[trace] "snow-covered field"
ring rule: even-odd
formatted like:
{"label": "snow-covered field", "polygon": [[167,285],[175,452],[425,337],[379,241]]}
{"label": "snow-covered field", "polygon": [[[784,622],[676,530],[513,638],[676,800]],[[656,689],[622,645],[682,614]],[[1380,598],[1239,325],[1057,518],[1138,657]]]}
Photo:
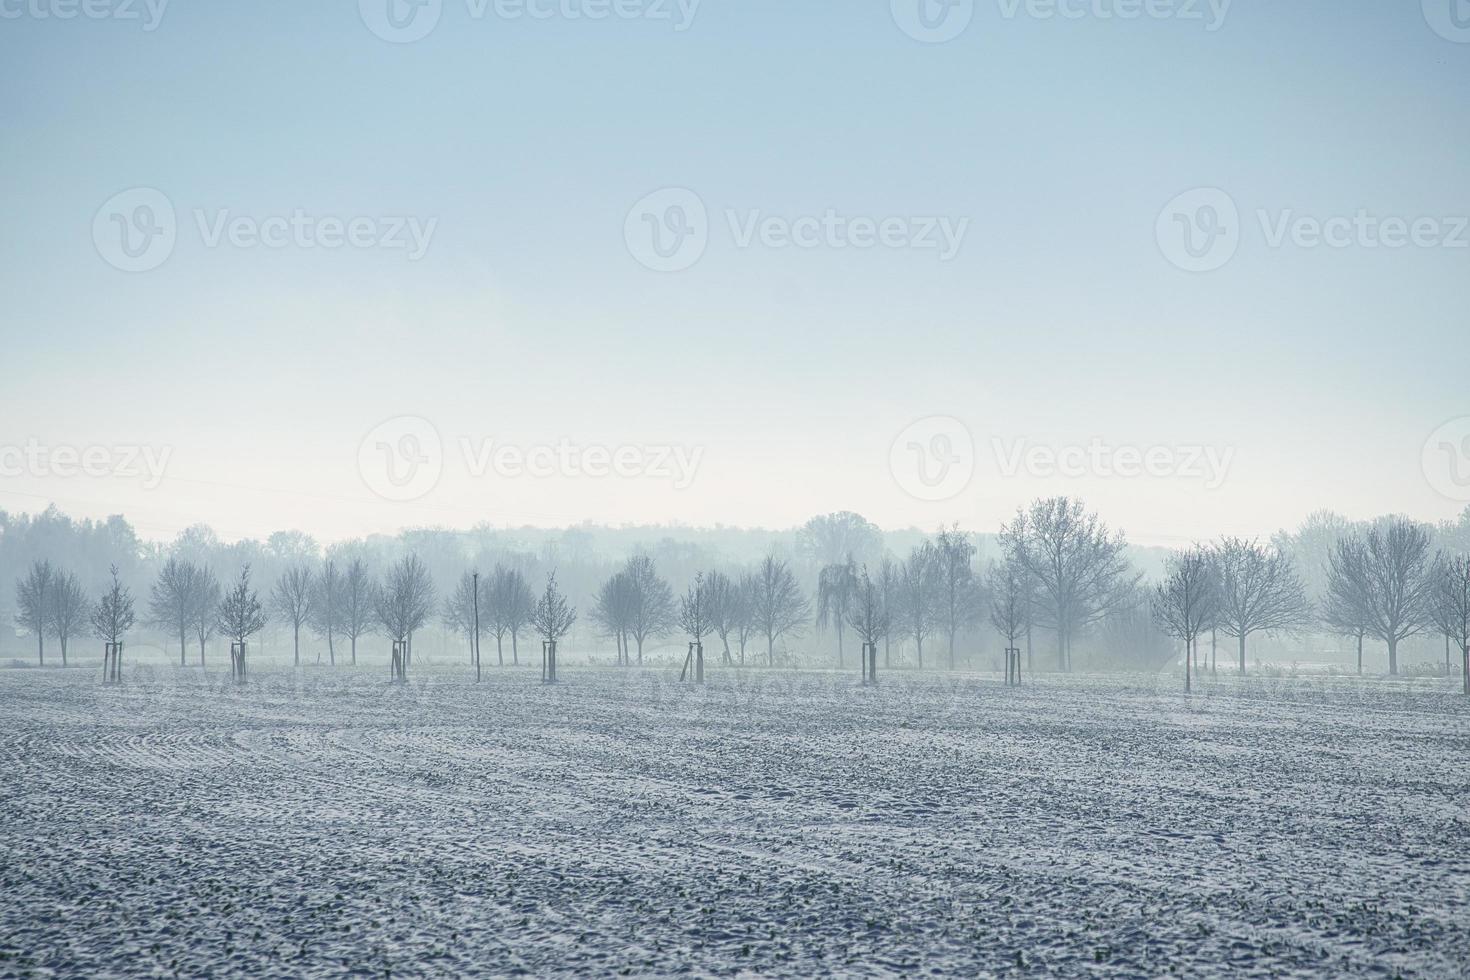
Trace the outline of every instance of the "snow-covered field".
{"label": "snow-covered field", "polygon": [[1445,680],[1223,679],[1185,697],[1176,678],[1044,678],[1012,691],[992,677],[887,673],[876,691],[838,674],[712,671],[707,688],[679,687],[670,673],[567,667],[559,686],[543,689],[534,671],[490,671],[478,686],[462,667],[417,667],[408,688],[390,688],[385,671],[258,669],[242,690],[217,671],[134,668],[122,688],[99,688],[95,671],[0,670],[0,975],[409,973],[414,974],[938,974],[1452,976],[1470,974],[1470,703]]}

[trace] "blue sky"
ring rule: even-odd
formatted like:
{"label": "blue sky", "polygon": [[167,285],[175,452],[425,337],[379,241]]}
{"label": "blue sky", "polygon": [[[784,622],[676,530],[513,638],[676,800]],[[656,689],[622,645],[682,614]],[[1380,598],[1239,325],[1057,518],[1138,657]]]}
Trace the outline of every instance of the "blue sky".
{"label": "blue sky", "polygon": [[[1444,241],[1470,209],[1470,45],[1440,35],[1418,3],[1232,3],[1210,31],[1213,13],[1107,18],[1128,0],[1088,0],[1075,19],[981,1],[964,31],[944,44],[921,43],[901,31],[889,2],[700,2],[685,30],[657,16],[512,18],[445,0],[435,29],[413,44],[375,37],[357,3],[168,4],[153,31],[120,17],[56,19],[57,0],[0,3],[0,82],[4,87],[0,328],[7,352],[0,443],[166,447],[168,470],[155,487],[125,475],[69,477],[44,468],[0,476],[0,508],[129,514],[158,537],[203,519],[231,537],[299,525],[326,539],[415,524],[671,521],[787,526],[821,510],[855,508],[884,526],[994,525],[1037,493],[1080,493],[1138,540],[1164,543],[1294,524],[1315,507],[1444,518],[1464,507],[1425,476],[1424,443],[1441,423],[1469,415],[1470,248],[1270,245],[1268,228],[1285,218],[1431,218]],[[697,478],[476,475],[461,443],[679,446],[701,450]],[[968,221],[958,254],[947,260],[924,248],[740,247],[732,222],[821,216],[829,209],[846,218]],[[210,246],[205,230],[224,215],[254,224],[300,211],[311,219],[412,219],[434,228],[420,259],[400,249]],[[996,439],[1008,447],[1208,447],[1231,458],[1224,478],[1002,472]],[[159,190],[175,210],[177,242],[159,267],[129,274],[111,266],[93,242],[93,219],[115,193],[141,187]],[[1169,261],[1155,223],[1172,198],[1196,188],[1220,188],[1240,212],[1238,248],[1222,268],[1194,274]],[[359,444],[379,424],[403,415],[429,420],[442,441],[440,478],[413,501],[384,499],[361,471]],[[669,187],[693,190],[707,210],[707,249],[690,269],[645,269],[623,236],[630,207]],[[973,440],[973,477],[945,500],[923,500],[890,466],[891,443],[917,419],[958,418]]]}

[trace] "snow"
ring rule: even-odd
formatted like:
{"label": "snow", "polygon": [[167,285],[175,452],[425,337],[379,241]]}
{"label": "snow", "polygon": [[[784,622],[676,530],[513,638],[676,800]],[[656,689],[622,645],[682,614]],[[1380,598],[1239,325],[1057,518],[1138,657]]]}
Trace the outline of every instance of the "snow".
{"label": "snow", "polygon": [[565,667],[562,684],[544,689],[535,670],[489,670],[479,686],[463,667],[414,666],[406,689],[387,685],[387,670],[253,668],[249,686],[233,688],[225,670],[131,668],[122,688],[102,688],[89,670],[1,670],[0,975],[267,973],[318,976],[346,973],[591,975],[608,973],[1069,975],[1446,976],[1470,973],[1470,705],[1446,679],[1208,678],[1188,696],[1175,677],[1037,677],[1012,690],[990,675],[882,673],[876,691],[837,673],[711,670],[705,689],[674,683],[675,672]]}

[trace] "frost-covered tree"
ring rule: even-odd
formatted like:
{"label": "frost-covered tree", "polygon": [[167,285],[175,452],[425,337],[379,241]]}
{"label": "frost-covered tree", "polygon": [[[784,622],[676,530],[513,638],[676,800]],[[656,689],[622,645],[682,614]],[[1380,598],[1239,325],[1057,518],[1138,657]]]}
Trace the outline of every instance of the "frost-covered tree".
{"label": "frost-covered tree", "polygon": [[677,611],[672,588],[657,572],[653,559],[645,555],[636,555],[629,559],[624,568],[631,590],[631,606],[628,631],[636,644],[638,663],[642,665],[644,644],[648,640],[666,635],[675,625]]}
{"label": "frost-covered tree", "polygon": [[402,645],[403,659],[397,666],[399,680],[406,679],[406,670],[411,660],[411,643],[413,634],[424,626],[433,611],[435,590],[427,568],[417,555],[410,555],[401,559],[391,567],[376,595],[376,614],[378,623],[388,638]]}
{"label": "frost-covered tree", "polygon": [[933,544],[926,541],[913,548],[898,570],[898,620],[900,633],[915,642],[917,665],[921,671],[924,666],[924,643],[936,629],[939,620],[941,596],[938,557]]}
{"label": "frost-covered tree", "polygon": [[1122,534],[1111,532],[1095,513],[1087,512],[1081,500],[1067,497],[1036,499],[1027,510],[1018,510],[1015,520],[1001,527],[1001,542],[1008,558],[1031,575],[1038,587],[1037,621],[1057,631],[1060,669],[1071,670],[1071,644],[1076,634],[1128,599],[1141,576],[1131,572],[1126,556],[1126,541]]}
{"label": "frost-covered tree", "polygon": [[239,578],[232,587],[220,600],[216,617],[217,628],[234,642],[243,646],[249,638],[263,629],[268,621],[268,617],[257,592],[250,585],[250,566],[247,562],[242,568]]}
{"label": "frost-covered tree", "polygon": [[767,638],[768,665],[774,666],[774,646],[777,639],[788,635],[799,636],[810,618],[810,605],[787,562],[768,555],[762,561],[754,575],[751,599],[751,611],[759,632]]}
{"label": "frost-covered tree", "polygon": [[1019,640],[1029,628],[1033,597],[1031,593],[1033,583],[1026,571],[1010,561],[991,562],[987,572],[988,609],[990,622],[1005,642],[1006,648],[1018,648]]}
{"label": "frost-covered tree", "polygon": [[53,609],[51,593],[57,577],[50,560],[37,560],[32,563],[25,578],[18,580],[16,584],[16,623],[22,630],[32,633],[37,639],[39,664],[44,667],[44,641],[46,632],[50,629]]}
{"label": "frost-covered tree", "polygon": [[723,662],[728,665],[734,663],[730,645],[730,637],[732,633],[738,634],[740,623],[749,616],[744,603],[744,597],[737,581],[720,571],[711,571],[705,581],[709,617],[715,634],[719,636],[723,647]]}
{"label": "frost-covered tree", "polygon": [[300,665],[299,646],[300,632],[311,616],[315,577],[312,568],[303,562],[290,567],[279,577],[271,594],[271,600],[274,613],[292,626],[293,635],[293,661],[296,666]]}
{"label": "frost-covered tree", "polygon": [[1438,624],[1460,653],[1463,692],[1470,696],[1470,557],[1462,555],[1441,555],[1433,570],[1433,603]]}
{"label": "frost-covered tree", "polygon": [[1432,589],[1431,576],[1430,533],[1428,527],[1404,518],[1394,516],[1370,527],[1364,535],[1369,603],[1369,635],[1385,643],[1388,649],[1390,675],[1398,673],[1398,645],[1405,639],[1423,632],[1430,620]]}
{"label": "frost-covered tree", "polygon": [[860,515],[846,510],[810,518],[797,532],[796,543],[798,556],[812,564],[806,567],[820,567],[842,563],[850,559],[863,561],[876,556],[882,539],[879,529]]}
{"label": "frost-covered tree", "polygon": [[205,665],[206,643],[217,627],[217,612],[221,594],[221,588],[218,578],[208,566],[200,566],[198,586],[190,614],[191,624],[198,642],[201,667]]}
{"label": "frost-covered tree", "polygon": [[135,619],[134,601],[129,589],[120,583],[117,565],[110,568],[111,586],[101,597],[91,611],[90,624],[95,635],[109,643],[121,643],[123,636],[133,627]]}
{"label": "frost-covered tree", "polygon": [[1152,604],[1152,611],[1156,625],[1164,632],[1183,641],[1185,645],[1185,691],[1191,690],[1191,665],[1195,658],[1197,638],[1211,620],[1220,595],[1216,575],[1218,565],[1209,551],[1198,546],[1169,556],[1164,580],[1157,585]]}
{"label": "frost-covered tree", "polygon": [[199,568],[190,561],[173,556],[165,562],[151,588],[149,606],[151,624],[177,634],[180,645],[180,667],[185,665],[188,632],[196,617],[201,585]]}
{"label": "frost-covered tree", "polygon": [[314,578],[308,609],[307,621],[313,631],[326,640],[330,665],[335,666],[335,638],[343,632],[345,586],[344,575],[338,570],[337,563],[330,558],[323,563],[321,573]]}
{"label": "frost-covered tree", "polygon": [[1337,539],[1328,554],[1327,569],[1323,579],[1325,583],[1319,614],[1322,624],[1332,632],[1355,640],[1357,674],[1362,675],[1364,638],[1368,635],[1372,621],[1372,589],[1368,568],[1368,553],[1362,539],[1355,535]]}
{"label": "frost-covered tree", "polygon": [[982,595],[974,574],[973,561],[977,548],[956,524],[948,528],[941,527],[936,537],[934,553],[939,601],[939,625],[947,637],[948,668],[952,670],[956,668],[956,638],[959,631],[974,622],[980,611]]}
{"label": "frost-covered tree", "polygon": [[51,626],[58,640],[63,667],[67,667],[68,641],[81,631],[87,618],[88,606],[87,599],[77,576],[71,572],[60,572],[56,576],[52,591]]}
{"label": "frost-covered tree", "polygon": [[356,666],[356,646],[358,639],[371,628],[375,616],[377,587],[365,561],[360,558],[352,558],[343,576],[341,616],[341,630],[350,641],[350,657],[352,665]]}
{"label": "frost-covered tree", "polygon": [[619,571],[607,579],[599,588],[591,612],[591,618],[603,635],[615,641],[617,663],[629,664],[627,637],[633,617],[636,601],[635,590],[627,573]]}
{"label": "frost-covered tree", "polygon": [[546,588],[536,604],[533,615],[534,627],[545,644],[546,658],[543,679],[549,682],[556,682],[556,646],[560,639],[568,633],[576,620],[576,610],[569,603],[556,584],[556,576],[554,572],[548,575]]}
{"label": "frost-covered tree", "polygon": [[858,565],[849,555],[844,561],[823,566],[818,577],[817,608],[817,628],[824,630],[830,626],[835,626],[836,632],[839,669],[844,665],[844,630],[849,609],[858,587]]}
{"label": "frost-covered tree", "polygon": [[1246,672],[1247,639],[1254,634],[1296,631],[1312,623],[1312,610],[1303,584],[1290,557],[1276,548],[1238,537],[1225,537],[1212,551],[1218,595],[1214,616],[1220,631],[1238,641],[1238,668],[1241,675]]}
{"label": "frost-covered tree", "polygon": [[[863,647],[875,648],[879,639],[887,636],[891,625],[889,614],[880,591],[869,575],[865,564],[860,571],[852,598],[848,605],[846,614],[848,622],[858,636]],[[864,663],[864,674],[870,684],[876,679],[867,675],[867,665]],[[860,662],[864,655],[860,652]]]}

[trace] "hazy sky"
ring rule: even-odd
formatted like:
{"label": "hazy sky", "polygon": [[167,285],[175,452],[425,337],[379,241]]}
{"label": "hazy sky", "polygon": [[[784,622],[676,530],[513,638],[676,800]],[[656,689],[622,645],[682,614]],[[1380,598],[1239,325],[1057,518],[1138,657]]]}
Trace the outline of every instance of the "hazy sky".
{"label": "hazy sky", "polygon": [[703,0],[394,0],[148,4],[126,0],[0,0],[0,208],[8,232],[0,240],[0,508],[128,515],[151,537],[207,520],[228,538],[299,526],[327,539],[414,525],[669,521],[787,526],[821,510],[852,509],[887,527],[955,521],[987,531],[1036,494],[1079,493],[1138,541],[1157,544],[1296,524],[1312,508],[1447,518],[1470,494],[1470,423],[1453,423],[1424,452],[1436,428],[1470,414],[1470,11],[1444,4],[1158,0],[987,2]]}

